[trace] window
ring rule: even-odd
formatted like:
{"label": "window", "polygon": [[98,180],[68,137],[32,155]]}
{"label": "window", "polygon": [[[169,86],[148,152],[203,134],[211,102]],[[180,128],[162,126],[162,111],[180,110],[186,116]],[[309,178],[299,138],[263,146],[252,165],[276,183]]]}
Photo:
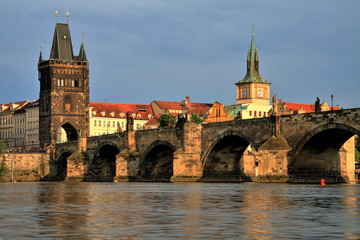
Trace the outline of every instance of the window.
{"label": "window", "polygon": [[252,111],[249,111],[249,116],[252,116]]}
{"label": "window", "polygon": [[75,81],[73,79],[71,82],[71,87],[75,87]]}
{"label": "window", "polygon": [[263,116],[266,117],[266,112],[264,112]]}
{"label": "window", "polygon": [[99,120],[99,125],[101,128],[101,120]]}
{"label": "window", "polygon": [[259,117],[261,117],[261,111],[259,111]]}
{"label": "window", "polygon": [[71,97],[69,96],[65,96],[65,112],[70,112],[71,110]]}
{"label": "window", "polygon": [[254,112],[254,117],[258,116],[257,115],[257,112],[255,110]]}
{"label": "window", "polygon": [[94,126],[97,126],[97,120],[94,120]]}
{"label": "window", "polygon": [[75,87],[79,87],[79,81],[75,81]]}
{"label": "window", "polygon": [[64,86],[64,80],[63,79],[59,80],[61,81],[61,86]]}
{"label": "window", "polygon": [[113,121],[113,127],[115,127],[115,121]]}
{"label": "window", "polygon": [[60,86],[60,79],[58,79],[57,82],[57,86]]}

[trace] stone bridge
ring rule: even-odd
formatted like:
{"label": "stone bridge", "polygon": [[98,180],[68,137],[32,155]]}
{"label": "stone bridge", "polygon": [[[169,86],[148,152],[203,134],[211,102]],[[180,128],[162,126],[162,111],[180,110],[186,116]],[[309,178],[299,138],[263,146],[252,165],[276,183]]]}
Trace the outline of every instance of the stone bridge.
{"label": "stone bridge", "polygon": [[78,181],[245,181],[276,182],[319,182],[323,177],[328,182],[354,182],[354,135],[360,135],[360,108],[324,112],[270,117],[244,120],[236,120],[216,123],[198,124],[185,123],[182,127],[171,128],[131,131],[121,133],[88,138],[56,145],[53,151],[53,156],[49,178],[55,178],[59,180]]}

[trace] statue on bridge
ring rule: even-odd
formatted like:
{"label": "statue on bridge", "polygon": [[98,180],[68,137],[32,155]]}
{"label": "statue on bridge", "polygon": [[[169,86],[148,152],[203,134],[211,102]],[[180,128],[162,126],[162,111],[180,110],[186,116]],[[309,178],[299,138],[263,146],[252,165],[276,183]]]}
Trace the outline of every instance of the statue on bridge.
{"label": "statue on bridge", "polygon": [[278,102],[277,95],[275,94],[272,99],[273,106],[272,115],[276,116],[278,112],[278,108],[277,105],[278,107]]}
{"label": "statue on bridge", "polygon": [[184,125],[187,121],[187,114],[178,114],[178,119],[176,125],[176,127],[183,127]]}
{"label": "statue on bridge", "polygon": [[320,101],[319,97],[317,97],[317,99],[315,103],[315,112],[321,112]]}
{"label": "statue on bridge", "polygon": [[126,117],[127,121],[126,126],[126,132],[133,131],[134,129],[134,121],[133,117],[130,117],[130,113],[128,112],[127,111]]}

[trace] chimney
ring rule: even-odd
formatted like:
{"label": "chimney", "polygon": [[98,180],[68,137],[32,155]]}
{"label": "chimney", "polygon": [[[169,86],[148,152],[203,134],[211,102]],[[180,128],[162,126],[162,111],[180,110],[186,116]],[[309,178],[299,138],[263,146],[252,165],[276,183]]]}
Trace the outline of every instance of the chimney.
{"label": "chimney", "polygon": [[190,103],[190,97],[188,94],[186,97],[186,108],[190,108],[191,104]]}

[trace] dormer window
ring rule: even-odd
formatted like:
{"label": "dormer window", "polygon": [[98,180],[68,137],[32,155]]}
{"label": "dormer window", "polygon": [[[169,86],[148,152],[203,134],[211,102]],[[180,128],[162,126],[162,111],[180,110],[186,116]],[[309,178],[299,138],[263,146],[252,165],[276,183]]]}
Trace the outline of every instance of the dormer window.
{"label": "dormer window", "polygon": [[120,113],[120,117],[124,117],[125,114],[124,113]]}
{"label": "dormer window", "polygon": [[137,114],[137,118],[140,119],[141,119],[141,114]]}
{"label": "dormer window", "polygon": [[109,114],[113,117],[116,115],[114,114],[116,113],[112,112]]}
{"label": "dormer window", "polygon": [[105,116],[105,111],[102,111],[101,114],[103,116]]}
{"label": "dormer window", "polygon": [[132,117],[135,118],[135,114],[133,112]]}

